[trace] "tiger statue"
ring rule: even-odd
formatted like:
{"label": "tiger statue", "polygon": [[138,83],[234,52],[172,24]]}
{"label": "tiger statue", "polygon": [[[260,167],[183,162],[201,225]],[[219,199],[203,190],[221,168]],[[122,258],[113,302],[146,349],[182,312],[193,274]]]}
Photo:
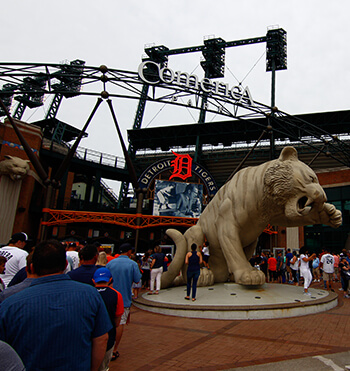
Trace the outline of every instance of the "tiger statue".
{"label": "tiger statue", "polygon": [[[288,146],[283,149],[278,159],[270,161],[255,167],[247,167],[236,173],[217,193],[202,213],[196,225],[191,227],[182,235],[179,231],[172,229],[167,230],[167,235],[171,237],[176,245],[176,253],[168,271],[162,274],[162,289],[175,284],[183,284],[186,280],[186,273],[185,256],[194,242],[200,247],[206,238],[209,243],[210,255],[209,263],[210,269],[201,269],[201,273],[198,283],[199,287],[225,282],[229,279],[241,285],[262,285],[265,281],[265,274],[250,265],[249,260],[255,251],[259,235],[263,232],[268,224],[287,227],[293,227],[317,224],[325,224],[335,228],[339,227],[342,222],[342,214],[335,206],[326,202],[327,198],[313,170],[298,159],[296,148]],[[182,268],[182,277],[178,275]]]}
{"label": "tiger statue", "polygon": [[28,173],[30,169],[29,162],[31,161],[27,160],[24,160],[20,158],[8,155],[4,155],[4,160],[0,161],[0,175],[7,175],[14,181],[18,180],[22,180]]}

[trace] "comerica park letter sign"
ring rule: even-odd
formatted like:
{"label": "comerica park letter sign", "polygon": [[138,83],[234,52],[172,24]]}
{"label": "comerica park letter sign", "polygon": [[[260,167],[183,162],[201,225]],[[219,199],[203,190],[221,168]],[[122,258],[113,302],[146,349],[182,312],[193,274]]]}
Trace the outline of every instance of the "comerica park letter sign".
{"label": "comerica park letter sign", "polygon": [[[167,67],[163,67],[158,63],[151,61],[143,61],[138,68],[138,74],[141,80],[146,83],[151,85],[164,84],[178,86],[188,90],[194,90],[198,92],[203,92],[207,94],[215,94],[223,97],[232,99],[236,103],[244,103],[250,106],[255,106],[254,102],[248,87],[243,88],[241,85],[230,87],[228,83],[224,83],[219,81],[215,81],[205,77],[203,79],[199,80],[198,76],[194,74],[188,74],[187,72],[175,71]],[[148,67],[155,73],[150,74],[146,73]]]}

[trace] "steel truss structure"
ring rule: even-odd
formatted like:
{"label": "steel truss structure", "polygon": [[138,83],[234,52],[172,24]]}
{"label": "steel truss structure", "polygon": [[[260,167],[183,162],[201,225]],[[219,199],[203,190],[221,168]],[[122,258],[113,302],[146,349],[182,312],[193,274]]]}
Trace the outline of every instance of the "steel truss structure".
{"label": "steel truss structure", "polygon": [[[249,96],[236,97],[225,93],[225,86],[206,92],[190,86],[170,84],[161,81],[154,85],[146,85],[137,72],[113,69],[108,68],[102,65],[98,67],[86,66],[82,63],[74,66],[57,64],[29,63],[0,63],[0,96],[7,108],[11,107],[13,98],[20,102],[20,109],[16,108],[15,112],[24,112],[25,107],[34,108],[41,105],[45,95],[53,95],[52,112],[47,117],[53,118],[63,97],[68,98],[80,96],[96,96],[99,101],[106,99],[110,106],[112,99],[136,99],[145,109],[145,102],[167,104],[203,112],[203,101],[205,101],[205,110],[223,117],[230,118],[232,123],[239,126],[243,123],[246,128],[254,127],[273,134],[273,138],[288,142],[300,142],[335,159],[345,166],[350,166],[350,147],[348,143],[332,133],[326,131],[316,125],[278,110],[277,108],[252,100]],[[42,222],[43,227],[73,223],[93,222],[109,223],[137,230],[158,226],[180,226],[189,227],[196,223],[196,219],[190,218],[148,216],[137,213],[132,215],[126,214],[82,212],[44,208],[43,213],[47,216]],[[272,229],[267,228],[265,233],[275,233]],[[4,116],[4,111],[0,111],[0,115]],[[57,133],[55,137],[63,137]],[[134,143],[130,142],[131,149]]]}
{"label": "steel truss structure", "polygon": [[[49,226],[57,226],[72,223],[104,223],[117,225],[136,230],[139,229],[144,229],[152,227],[160,227],[179,226],[188,228],[196,224],[199,218],[172,217],[144,215],[140,214],[133,214],[90,212],[63,210],[58,210],[45,208],[42,210],[49,215],[48,221],[42,221],[42,225]],[[263,231],[268,234],[278,234],[275,232],[270,225]],[[140,223],[138,223],[138,218],[141,218]]]}
{"label": "steel truss structure", "polygon": [[[104,223],[118,225],[136,230],[139,229],[143,229],[153,227],[166,226],[164,227],[175,226],[190,227],[196,224],[198,218],[169,217],[137,214],[132,214],[92,212],[88,212],[65,210],[57,210],[44,208],[43,211],[49,215],[48,221],[42,221],[42,225],[49,226],[54,226],[72,223]],[[139,217],[140,223],[138,221]]]}
{"label": "steel truss structure", "polygon": [[[145,85],[136,72],[108,68],[104,66],[95,67],[91,66],[74,66],[74,70],[70,71],[67,65],[34,63],[10,63],[0,62],[0,83],[3,87],[0,91],[0,96],[10,107],[13,98],[34,96],[37,102],[39,96],[61,94],[65,96],[95,96],[105,98],[120,98],[140,100],[156,103],[166,104],[198,110],[202,110],[201,101],[206,94],[206,111],[240,122],[244,121],[246,125],[259,126],[264,130],[273,131],[275,139],[288,140],[292,142],[299,142],[312,147],[335,159],[345,166],[350,166],[350,147],[347,141],[341,140],[338,136],[324,130],[315,125],[257,101],[250,101],[244,97],[237,99],[225,95],[219,90],[208,93],[182,85],[172,85],[161,82],[156,85],[152,85],[150,89],[144,89]],[[65,83],[55,83],[62,73],[63,65]],[[29,84],[30,81],[34,81],[40,77],[41,84]],[[77,79],[79,79],[79,84],[83,89],[77,93]],[[323,148],[315,147],[314,143],[323,143]],[[262,123],[261,118],[267,118],[266,125]],[[29,108],[34,105],[28,103]],[[72,90],[69,95],[70,85]],[[11,91],[8,90],[11,84]]]}

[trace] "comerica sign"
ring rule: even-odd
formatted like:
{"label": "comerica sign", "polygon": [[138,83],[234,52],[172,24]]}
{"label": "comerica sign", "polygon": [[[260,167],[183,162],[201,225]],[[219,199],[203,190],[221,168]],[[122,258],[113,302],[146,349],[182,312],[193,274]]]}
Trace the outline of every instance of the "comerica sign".
{"label": "comerica sign", "polygon": [[[175,85],[187,89],[192,89],[209,94],[215,94],[226,98],[233,99],[237,103],[244,101],[244,103],[254,106],[255,104],[251,95],[248,87],[236,86],[230,87],[228,83],[217,81],[215,81],[205,77],[200,80],[197,75],[186,73],[188,72],[175,71],[167,67],[163,67],[159,64],[152,61],[143,61],[138,68],[138,73],[141,80],[148,84],[154,85],[162,83],[169,85]],[[148,71],[152,70],[152,75]]]}

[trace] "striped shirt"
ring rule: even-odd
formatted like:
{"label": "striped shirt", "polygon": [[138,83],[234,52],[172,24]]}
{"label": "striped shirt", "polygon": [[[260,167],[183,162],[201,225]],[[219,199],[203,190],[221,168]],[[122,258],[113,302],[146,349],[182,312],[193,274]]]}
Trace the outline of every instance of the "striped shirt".
{"label": "striped shirt", "polygon": [[0,339],[11,345],[17,352],[28,370],[44,369],[49,370],[90,370],[91,364],[91,352],[92,338],[101,336],[109,331],[112,327],[106,308],[100,295],[94,287],[71,280],[66,274],[58,275],[43,276],[34,280],[29,287],[3,301],[0,305]]}

